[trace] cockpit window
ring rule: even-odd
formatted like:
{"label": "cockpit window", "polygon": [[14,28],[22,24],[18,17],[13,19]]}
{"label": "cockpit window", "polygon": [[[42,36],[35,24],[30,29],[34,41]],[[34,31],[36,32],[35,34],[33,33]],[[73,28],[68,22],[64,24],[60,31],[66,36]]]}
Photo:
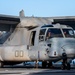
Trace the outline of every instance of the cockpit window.
{"label": "cockpit window", "polygon": [[45,35],[45,33],[46,29],[41,29],[39,35],[39,41],[44,41]]}
{"label": "cockpit window", "polygon": [[63,29],[63,34],[64,32],[65,37],[74,37],[74,31],[71,29]]}
{"label": "cockpit window", "polygon": [[39,36],[40,35],[45,35],[45,33],[46,29],[41,29],[40,32]]}
{"label": "cockpit window", "polygon": [[60,29],[52,28],[54,29],[49,28],[46,34],[46,40],[54,37],[63,37],[62,33]]}

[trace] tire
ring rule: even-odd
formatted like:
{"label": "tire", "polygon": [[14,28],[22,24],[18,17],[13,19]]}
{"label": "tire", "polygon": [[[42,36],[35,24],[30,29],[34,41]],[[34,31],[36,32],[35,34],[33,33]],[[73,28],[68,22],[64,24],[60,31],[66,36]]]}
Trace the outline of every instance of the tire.
{"label": "tire", "polygon": [[48,64],[48,68],[53,68],[53,66],[52,62],[49,62]]}
{"label": "tire", "polygon": [[3,62],[0,62],[0,68],[3,68],[4,66]]}
{"label": "tire", "polygon": [[65,70],[66,66],[65,63],[62,62],[61,69],[64,70]]}
{"label": "tire", "polygon": [[46,68],[47,62],[43,61],[45,62],[42,62],[42,68]]}
{"label": "tire", "polygon": [[67,63],[67,70],[70,70],[71,68],[71,67],[70,63]]}
{"label": "tire", "polygon": [[65,68],[62,64],[61,69],[64,70],[65,70]]}

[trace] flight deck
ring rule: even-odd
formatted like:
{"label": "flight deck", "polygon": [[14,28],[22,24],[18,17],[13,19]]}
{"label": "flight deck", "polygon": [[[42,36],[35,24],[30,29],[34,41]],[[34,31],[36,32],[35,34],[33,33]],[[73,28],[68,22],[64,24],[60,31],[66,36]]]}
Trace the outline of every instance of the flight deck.
{"label": "flight deck", "polygon": [[38,67],[40,68],[34,68],[33,64],[32,66],[28,65],[25,65],[25,66],[22,64],[19,65],[9,66],[4,66],[4,68],[0,68],[0,75],[61,75],[65,74],[70,75],[75,75],[75,66],[73,65],[72,65],[70,70],[64,69],[66,70],[61,70],[60,65],[61,64],[56,64],[55,63],[54,68],[50,69],[51,68],[48,68],[44,69],[46,68],[41,68],[41,66]]}
{"label": "flight deck", "polygon": [[61,75],[65,74],[70,75],[75,75],[75,69],[68,70],[54,69],[41,69],[29,68],[31,69],[27,68],[29,69],[25,68],[0,68],[0,75]]}

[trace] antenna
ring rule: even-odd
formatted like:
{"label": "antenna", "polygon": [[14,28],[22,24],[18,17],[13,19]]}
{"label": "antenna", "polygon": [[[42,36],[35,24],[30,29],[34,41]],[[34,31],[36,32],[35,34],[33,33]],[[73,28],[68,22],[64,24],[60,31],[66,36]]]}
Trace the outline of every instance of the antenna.
{"label": "antenna", "polygon": [[25,17],[24,10],[22,9],[19,13],[20,18],[21,17]]}

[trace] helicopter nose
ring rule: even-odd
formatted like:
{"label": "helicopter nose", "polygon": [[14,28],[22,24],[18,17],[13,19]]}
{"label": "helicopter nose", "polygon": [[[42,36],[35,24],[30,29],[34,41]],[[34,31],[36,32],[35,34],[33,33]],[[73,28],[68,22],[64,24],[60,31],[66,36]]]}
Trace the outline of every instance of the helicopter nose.
{"label": "helicopter nose", "polygon": [[61,47],[63,51],[64,52],[68,54],[75,54],[75,44],[73,44],[69,42],[68,43]]}
{"label": "helicopter nose", "polygon": [[75,54],[75,39],[70,38],[70,40],[68,37],[67,39],[63,39],[63,40],[59,42],[61,42],[61,46],[62,54],[64,51],[67,55],[71,56],[74,56]]}
{"label": "helicopter nose", "polygon": [[48,55],[53,56],[61,56],[64,51],[67,55],[72,56],[70,55],[75,56],[75,39],[73,38],[55,38],[51,39],[51,41],[50,54]]}

